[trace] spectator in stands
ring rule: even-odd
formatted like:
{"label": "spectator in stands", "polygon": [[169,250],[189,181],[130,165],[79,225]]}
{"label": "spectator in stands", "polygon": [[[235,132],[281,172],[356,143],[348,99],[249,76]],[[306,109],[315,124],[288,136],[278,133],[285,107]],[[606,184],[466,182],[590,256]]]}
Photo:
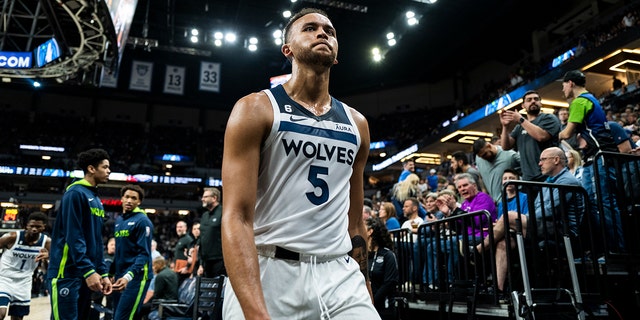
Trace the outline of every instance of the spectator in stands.
{"label": "spectator in stands", "polygon": [[174,271],[179,274],[179,281],[180,283],[185,279],[190,276],[187,266],[187,254],[188,254],[187,250],[189,246],[193,241],[193,238],[189,235],[188,231],[187,223],[181,220],[176,223],[176,233],[178,236],[178,240],[174,248]]}
{"label": "spectator in stands", "polygon": [[461,173],[468,173],[472,175],[474,179],[478,184],[479,190],[486,192],[486,188],[483,182],[479,171],[474,167],[470,165],[468,156],[465,152],[461,151],[456,151],[451,156],[451,168],[453,171],[454,176]]}
{"label": "spectator in stands", "polygon": [[411,174],[415,174],[415,163],[413,159],[407,159],[402,163],[403,167],[403,171],[401,173],[399,177],[398,182],[402,182],[403,181]]}
{"label": "spectator in stands", "polygon": [[510,84],[511,88],[514,88],[519,84],[523,82],[523,78],[517,73],[513,72],[515,73],[511,73],[510,80]]}
{"label": "spectator in stands", "polygon": [[445,215],[441,212],[440,212],[436,204],[436,202],[438,195],[438,194],[434,192],[426,195],[425,200],[425,206],[427,213],[425,219],[428,222],[442,219]]}
{"label": "spectator in stands", "polygon": [[383,202],[380,206],[378,215],[381,220],[385,223],[387,230],[394,230],[400,228],[400,224],[396,216],[395,206],[389,202]]}
{"label": "spectator in stands", "polygon": [[624,85],[624,83],[614,75],[612,81],[612,85],[613,91],[615,91],[622,88]]}
{"label": "spectator in stands", "polygon": [[[429,290],[438,290],[438,268],[436,262],[439,254],[443,253],[447,262],[448,278],[449,283],[453,281],[453,269],[458,260],[457,256],[451,248],[452,244],[457,243],[457,239],[455,232],[451,232],[444,225],[439,234],[435,232],[429,233],[426,239],[426,277],[425,281]],[[439,192],[436,199],[436,205],[443,218],[452,216],[463,212],[459,207],[456,194],[451,190],[446,189]],[[440,251],[437,250],[439,245]],[[441,242],[438,245],[437,241]]]}
{"label": "spectator in stands", "polygon": [[428,188],[429,192],[437,192],[438,188],[438,180],[439,180],[436,169],[430,169],[429,174],[428,178],[427,176]]}
{"label": "spectator in stands", "polygon": [[[540,166],[543,173],[548,177],[545,182],[550,183],[579,186],[582,184],[570,173],[567,167],[567,159],[562,149],[554,146],[543,151],[540,158]],[[561,202],[559,192],[556,188],[551,196],[549,189],[543,187],[542,194],[543,192],[542,200],[538,196],[534,203],[536,218],[539,221],[544,221],[543,214],[548,216],[551,213],[558,213],[559,209],[550,207],[553,204],[559,207]],[[584,211],[579,209],[579,202],[572,194],[568,194],[565,203],[571,205],[567,211],[569,226],[569,230],[573,236],[579,235],[579,225],[582,220],[582,212]],[[538,235],[540,235],[540,222],[538,222]]]}
{"label": "spectator in stands", "polygon": [[[565,129],[567,125],[568,122],[569,112],[568,108],[562,108],[558,110],[558,118],[560,122],[560,129],[561,131]],[[574,132],[574,135],[569,138],[564,140],[567,143],[572,147],[570,148],[576,149],[579,147],[576,140],[576,135]]]}
{"label": "spectator in stands", "polygon": [[630,28],[636,25],[636,21],[637,21],[634,11],[630,11],[626,13],[622,20],[622,24],[624,28]]}
{"label": "spectator in stands", "polygon": [[[523,214],[528,214],[527,200],[528,200],[527,194],[519,191],[515,185],[509,185],[506,189],[506,193],[507,197],[506,202],[506,207],[507,211],[515,211],[519,212]],[[520,176],[518,172],[512,169],[506,169],[503,174],[502,179],[503,185],[512,180],[520,180]],[[497,216],[499,222],[504,212],[504,201],[500,201],[497,205]]]}
{"label": "spectator in stands", "polygon": [[639,147],[640,149],[640,133],[638,132],[632,132],[630,136],[631,139],[634,145],[634,148],[636,149],[636,153],[635,151],[636,155]]}
{"label": "spectator in stands", "polygon": [[[504,284],[506,277],[508,267],[507,263],[505,233],[504,229],[505,225],[503,214],[505,212],[504,201],[498,202],[498,220],[494,223],[493,232],[493,238],[495,246],[495,254],[497,278],[497,287],[502,295],[504,291]],[[508,221],[510,229],[516,230],[518,218],[521,222],[523,232],[526,236],[527,217],[528,213],[527,198],[526,194],[517,190],[517,186],[513,185],[509,185],[506,189],[506,209],[508,217]],[[473,254],[489,250],[490,242],[490,237],[485,237],[483,243],[479,243],[468,251]],[[519,180],[519,176],[517,172],[511,169],[506,169],[503,175],[503,183],[513,180]],[[513,249],[516,243],[515,239],[511,239],[510,246]]]}
{"label": "spectator in stands", "polygon": [[393,243],[390,235],[383,221],[375,217],[371,217],[365,221],[368,234],[369,260],[368,258],[369,270],[369,276],[373,297],[375,307],[382,319],[393,319],[393,299],[395,295],[396,286],[399,281],[399,277],[398,264],[393,249]]}
{"label": "spectator in stands", "polygon": [[204,189],[202,197],[202,206],[207,210],[202,214],[201,221],[201,226],[200,230],[201,234],[199,246],[199,259],[201,264],[198,270],[198,275],[203,275],[206,277],[215,277],[219,275],[226,275],[227,273],[223,259],[222,248],[222,242],[221,228],[222,214],[221,193],[219,189],[213,187]]}
{"label": "spectator in stands", "polygon": [[560,122],[557,117],[551,114],[541,113],[542,104],[540,94],[536,91],[531,90],[524,93],[522,106],[528,115],[525,119],[519,112],[512,110],[503,110],[500,114],[500,121],[502,125],[501,144],[506,151],[515,148],[520,154],[521,166],[524,181],[542,181],[546,178],[541,174],[540,169],[536,162],[540,155],[542,150],[554,146],[558,146],[558,134],[560,131]]}
{"label": "spectator in stands", "polygon": [[628,112],[626,116],[626,125],[623,127],[627,130],[632,131],[636,131],[638,128],[638,114],[635,112]]}
{"label": "spectator in stands", "polygon": [[[438,193],[433,192],[426,195],[424,202],[426,210],[426,215],[423,223],[427,223],[435,221],[440,220],[444,218],[444,214],[438,210],[436,203],[438,197]],[[414,260],[417,262],[418,266],[415,270],[425,270],[424,266],[425,264],[424,259],[420,260],[419,249],[420,248],[418,243],[414,243]],[[435,236],[433,229],[425,229],[426,231],[421,236],[424,243],[428,243],[429,239]],[[425,277],[421,283],[430,283],[432,282],[427,282],[426,273]]]}
{"label": "spectator in stands", "polygon": [[[396,208],[396,212],[403,212],[404,203],[406,199],[412,198],[416,198],[420,196],[419,190],[417,186],[419,181],[418,175],[414,174],[410,174],[406,179],[401,182],[395,184],[393,189],[391,199]],[[423,218],[426,213],[423,208],[420,205],[418,206],[419,216]],[[401,223],[405,221],[405,217],[401,217],[400,221]]]}
{"label": "spectator in stands", "polygon": [[153,259],[152,264],[153,271],[155,275],[153,279],[153,286],[150,286],[146,294],[141,312],[142,317],[150,313],[149,312],[157,308],[153,303],[154,301],[163,300],[178,300],[178,277],[176,273],[167,267],[165,259],[161,256]]}
{"label": "spectator in stands", "polygon": [[[475,216],[472,223],[467,226],[467,230],[460,230],[461,233],[467,236],[469,243],[474,244],[481,242],[487,235],[488,225],[496,220],[496,207],[491,197],[487,194],[478,190],[477,184],[473,176],[467,173],[456,175],[455,182],[456,188],[464,200],[458,209],[449,197],[436,200],[436,202],[441,212],[446,216],[450,216],[452,213],[457,214],[468,212],[474,212],[482,210],[488,211],[490,215],[490,221],[480,216]],[[458,236],[449,236],[444,242],[445,253],[452,259],[449,263],[453,267],[457,262],[457,254],[452,254],[458,251],[458,240],[462,239]],[[451,278],[452,267],[449,267],[449,277]]]}
{"label": "spectator in stands", "polygon": [[473,150],[476,155],[475,161],[482,178],[486,185],[489,194],[496,203],[500,202],[502,196],[503,176],[504,171],[509,168],[519,170],[520,168],[520,154],[512,150],[504,150],[500,147],[492,144],[483,139],[477,139],[473,145]]}
{"label": "spectator in stands", "polygon": [[416,197],[411,197],[404,200],[403,211],[403,215],[406,217],[406,221],[402,224],[401,229],[407,229],[411,230],[414,236],[414,244],[417,239],[418,226],[423,223],[424,220],[418,215],[418,209],[420,206],[419,202]]}
{"label": "spectator in stands", "polygon": [[151,251],[152,257],[151,255],[152,260],[161,256],[162,256],[160,252],[157,249],[157,242],[156,240],[152,240],[151,245]]}
{"label": "spectator in stands", "polygon": [[568,163],[568,167],[569,171],[573,174],[576,179],[581,182],[582,180],[582,170],[583,172],[582,164],[582,160],[579,152],[573,149],[570,149],[565,152],[565,156],[567,157]]}
{"label": "spectator in stands", "polygon": [[192,242],[189,246],[187,250],[187,269],[189,274],[197,275],[197,272],[199,268],[200,262],[198,255],[199,255],[200,242],[201,228],[201,224],[199,220],[193,222],[191,229],[191,234],[194,240]]}
{"label": "spectator in stands", "polygon": [[[456,177],[455,182],[456,187],[460,195],[464,200],[460,206],[460,209],[466,212],[473,212],[483,210],[489,211],[491,217],[491,221],[486,221],[479,217],[475,217],[475,225],[480,226],[487,227],[489,223],[497,220],[496,209],[495,205],[491,197],[487,194],[478,190],[477,184],[472,175],[468,174],[461,174]],[[486,231],[475,228],[472,226],[468,226],[467,233],[470,239],[481,240],[486,236]],[[446,214],[443,210],[439,207],[442,212]]]}
{"label": "spectator in stands", "polygon": [[[563,150],[557,147],[551,147],[542,151],[539,161],[542,173],[548,177],[545,182],[551,183],[580,186],[580,182],[566,169],[567,160]],[[537,226],[538,237],[544,237],[541,226],[546,222],[551,222],[547,217],[560,214],[562,206],[558,189],[554,189],[552,196],[549,188],[542,188],[542,201],[539,194],[535,199],[534,204]],[[506,234],[504,216],[493,226],[493,239],[495,246],[497,277],[497,286],[500,291],[504,290],[504,285],[507,271],[506,256],[506,243],[504,239]],[[528,215],[527,201],[525,197],[525,202],[520,201],[507,204],[509,229],[518,230],[518,222],[520,220],[523,237],[527,237]],[[573,236],[577,236],[582,210],[579,210],[579,202],[574,197],[573,193],[567,193],[564,205],[569,206],[568,215],[569,229]],[[490,237],[485,237],[482,242],[469,248],[470,260],[474,261],[479,254],[490,249]],[[516,197],[516,187],[512,186],[507,189],[508,195],[515,199],[527,196],[523,193],[519,193]],[[513,173],[505,172],[505,182],[516,176],[507,177]],[[555,232],[555,226],[550,226],[546,232]],[[515,238],[510,243],[511,249],[515,248]]]}
{"label": "spectator in stands", "polygon": [[568,139],[575,131],[580,134],[579,139],[584,140],[585,146],[582,150],[582,158],[584,163],[582,184],[589,195],[593,218],[597,225],[601,223],[596,201],[602,202],[605,229],[609,248],[615,251],[624,250],[624,242],[619,211],[615,200],[612,196],[608,181],[615,181],[615,173],[612,167],[606,168],[602,156],[598,160],[596,166],[599,174],[600,194],[596,195],[596,187],[594,179],[593,163],[595,155],[600,151],[606,151],[617,152],[618,150],[611,132],[606,120],[604,111],[599,102],[585,87],[586,83],[586,76],[580,70],[574,70],[566,73],[563,78],[562,89],[565,98],[571,99],[568,124],[559,134],[559,139]]}
{"label": "spectator in stands", "polygon": [[372,217],[372,208],[370,206],[364,205],[363,208],[363,221],[365,221],[370,218]]}
{"label": "spectator in stands", "polygon": [[615,143],[619,152],[622,153],[632,153],[636,148],[630,135],[627,130],[626,130],[616,122],[610,121],[607,123],[609,127]]}
{"label": "spectator in stands", "polygon": [[429,186],[428,186],[426,178],[422,177],[421,176],[418,185],[419,192],[420,194],[424,194],[429,191]]}

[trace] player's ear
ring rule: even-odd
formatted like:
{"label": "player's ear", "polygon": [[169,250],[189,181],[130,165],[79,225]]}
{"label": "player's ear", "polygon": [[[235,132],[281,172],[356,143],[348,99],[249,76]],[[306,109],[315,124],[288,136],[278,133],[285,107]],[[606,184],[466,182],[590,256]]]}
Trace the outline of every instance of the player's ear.
{"label": "player's ear", "polygon": [[288,59],[291,60],[291,58],[293,55],[292,51],[290,47],[290,45],[285,43],[285,44],[282,45],[281,50],[282,54]]}

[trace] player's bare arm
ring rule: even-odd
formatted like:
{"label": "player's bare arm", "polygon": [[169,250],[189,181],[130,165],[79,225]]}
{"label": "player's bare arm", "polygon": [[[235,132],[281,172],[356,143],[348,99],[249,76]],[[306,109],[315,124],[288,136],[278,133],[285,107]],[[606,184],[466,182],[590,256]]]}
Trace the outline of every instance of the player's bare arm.
{"label": "player's bare arm", "polygon": [[36,261],[46,261],[49,259],[49,255],[51,242],[50,238],[47,238],[47,240],[43,249],[41,249],[37,257],[36,256]]}
{"label": "player's bare arm", "polygon": [[222,178],[225,190],[223,197],[222,234],[222,242],[224,261],[232,286],[241,306],[246,319],[269,319],[268,313],[260,280],[260,273],[253,231],[253,222],[257,193],[258,173],[261,145],[270,130],[273,119],[273,115],[268,98],[265,93],[254,93],[243,98],[237,102],[232,111],[225,132],[222,172]]}
{"label": "player's bare arm", "polygon": [[[366,228],[362,219],[362,213],[364,202],[364,170],[368,156],[370,143],[369,131],[368,124],[365,117],[354,109],[350,109],[351,113],[358,128],[361,139],[361,144],[354,163],[352,175],[350,179],[350,198],[349,221],[349,234],[352,240],[352,244],[356,244],[362,247],[362,255],[358,255],[358,250],[354,247],[352,251],[352,256],[360,265],[365,278],[368,280],[367,264],[367,235]],[[361,237],[363,241],[356,239]]]}
{"label": "player's bare arm", "polygon": [[575,131],[577,127],[576,123],[572,122],[568,122],[567,125],[564,130],[562,130],[559,134],[559,139],[563,140],[568,139],[572,136]]}
{"label": "player's bare arm", "polygon": [[0,237],[0,249],[7,249],[11,247],[9,246],[16,242],[17,233],[15,232],[9,232]]}

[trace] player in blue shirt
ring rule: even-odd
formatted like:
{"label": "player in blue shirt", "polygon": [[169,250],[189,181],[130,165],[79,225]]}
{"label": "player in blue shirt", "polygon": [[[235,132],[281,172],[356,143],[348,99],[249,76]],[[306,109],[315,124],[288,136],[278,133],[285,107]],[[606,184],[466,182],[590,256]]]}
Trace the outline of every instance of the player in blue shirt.
{"label": "player in blue shirt", "polygon": [[65,319],[86,319],[89,315],[91,291],[101,292],[106,295],[111,293],[111,283],[108,277],[108,271],[103,259],[102,229],[104,216],[104,210],[101,202],[97,194],[97,185],[108,181],[110,170],[109,155],[104,149],[90,149],[78,155],[78,164],[84,172],[84,178],[75,182],[68,186],[62,199],[60,208],[53,227],[49,268],[47,274],[47,280],[51,299],[52,319],[60,320]]}
{"label": "player in blue shirt", "polygon": [[117,217],[115,224],[116,253],[112,264],[115,271],[115,279],[117,279],[113,285],[114,292],[113,296],[115,309],[114,319],[133,319],[139,311],[153,275],[151,263],[151,242],[153,234],[153,226],[150,220],[139,206],[144,198],[144,190],[138,185],[125,185],[121,190],[123,213]]}

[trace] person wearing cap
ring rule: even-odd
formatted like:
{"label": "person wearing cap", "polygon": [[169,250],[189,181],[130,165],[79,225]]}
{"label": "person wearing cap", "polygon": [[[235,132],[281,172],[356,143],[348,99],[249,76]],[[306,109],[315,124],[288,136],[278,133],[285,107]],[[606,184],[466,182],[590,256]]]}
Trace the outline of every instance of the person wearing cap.
{"label": "person wearing cap", "polygon": [[427,175],[427,180],[430,193],[431,192],[437,192],[438,184],[438,175],[435,173],[437,173],[435,169],[431,169],[429,173],[430,173],[428,177]]}
{"label": "person wearing cap", "polygon": [[577,140],[583,144],[582,155],[584,163],[582,184],[589,196],[592,214],[596,223],[600,223],[600,217],[598,213],[596,199],[602,201],[604,221],[607,232],[606,236],[608,244],[608,248],[614,252],[624,251],[624,242],[620,217],[615,198],[611,193],[607,180],[615,181],[614,167],[606,168],[603,159],[599,158],[596,165],[599,174],[600,194],[596,195],[596,189],[593,162],[596,154],[600,151],[618,152],[616,144],[606,119],[606,115],[597,98],[585,89],[586,77],[580,70],[573,70],[566,73],[563,78],[562,89],[564,96],[570,101],[568,125],[560,133],[558,137],[562,140],[570,138],[576,131],[579,135]]}

